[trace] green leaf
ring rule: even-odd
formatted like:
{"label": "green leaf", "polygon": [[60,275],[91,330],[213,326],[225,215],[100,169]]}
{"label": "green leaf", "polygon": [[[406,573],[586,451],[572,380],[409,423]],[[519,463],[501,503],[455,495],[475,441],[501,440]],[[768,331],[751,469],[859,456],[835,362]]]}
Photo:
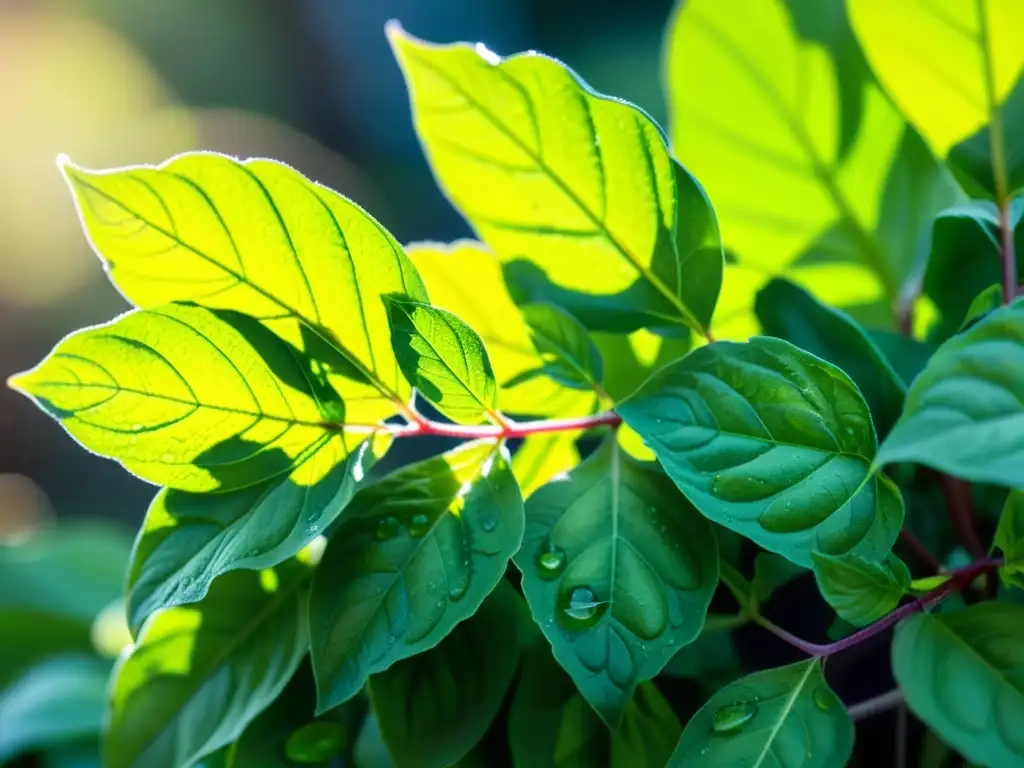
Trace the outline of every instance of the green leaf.
{"label": "green leaf", "polygon": [[681,732],[678,720],[653,683],[644,681],[637,688],[624,713],[622,725],[616,731],[609,731],[577,690],[574,684],[553,658],[547,644],[536,644],[527,652],[509,714],[508,731],[514,766],[518,768],[585,768],[643,766],[664,766]]}
{"label": "green leaf", "polygon": [[879,619],[893,610],[910,588],[911,576],[905,564],[891,553],[883,562],[869,561],[856,555],[831,556],[815,552],[812,556],[815,577],[821,594],[841,618],[856,626],[863,626]]}
{"label": "green leaf", "polygon": [[580,456],[576,444],[576,435],[570,432],[540,433],[527,436],[512,457],[512,468],[524,499],[529,498],[532,493],[555,478],[568,472],[580,463]]}
{"label": "green leaf", "polygon": [[478,334],[452,313],[421,303],[388,301],[393,347],[399,366],[416,389],[450,418],[459,423],[477,423],[487,418],[497,422],[500,418],[497,413],[497,387],[486,349]]}
{"label": "green leaf", "polygon": [[1001,284],[994,283],[979,293],[972,301],[958,330],[962,331],[967,329],[988,314],[1002,305],[1003,291]]}
{"label": "green leaf", "polygon": [[[672,143],[681,161],[701,180],[715,206],[727,248],[743,265],[771,275],[829,266],[828,262],[863,265],[871,270],[883,296],[895,300],[900,286],[927,252],[931,216],[950,202],[952,190],[941,169],[871,79],[862,62],[839,3],[786,3],[781,0],[746,0],[726,4],[715,0],[689,0],[679,3],[667,35],[666,67]],[[831,291],[845,287],[831,282]]]}
{"label": "green leaf", "polygon": [[753,599],[760,603],[766,602],[775,591],[807,572],[804,568],[796,565],[789,560],[769,552],[760,552],[755,556],[754,565],[754,576],[750,583],[751,593]]}
{"label": "green leaf", "polygon": [[853,382],[840,370],[782,340],[756,337],[745,343],[718,342],[698,349],[655,373],[638,392],[618,405],[619,412],[653,450],[667,473],[706,517],[805,567],[811,567],[810,551],[839,555],[851,551],[873,561],[883,558],[895,542],[904,514],[899,490],[883,475],[871,472],[877,444],[867,406]]}
{"label": "green leaf", "polygon": [[1003,553],[1004,563],[1000,570],[1001,579],[1008,588],[1014,586],[1024,590],[1024,492],[1014,489],[1008,496],[997,526],[993,545]]}
{"label": "green leaf", "polygon": [[287,477],[275,478],[230,493],[194,493],[164,489],[157,495],[148,510],[133,553],[128,585],[129,625],[134,633],[155,610],[196,602],[204,597],[215,577],[236,569],[262,570],[292,557],[328,528],[350,501],[360,478],[364,477],[391,439],[382,435],[363,443],[346,457],[343,443],[334,440],[304,460]]}
{"label": "green leaf", "polygon": [[589,327],[626,331],[645,325],[683,324],[700,331],[708,326],[721,279],[722,255],[714,215],[699,185],[671,159],[662,134],[646,114],[622,101],[596,94],[558,61],[533,53],[502,59],[482,46],[437,46],[413,39],[393,23],[387,31],[409,87],[415,124],[439,184],[487,244],[519,270],[515,280],[543,293],[527,300],[547,299],[564,307]]}
{"label": "green leaf", "polygon": [[502,581],[475,614],[452,630],[439,645],[425,652],[399,662],[370,679],[374,708],[384,739],[397,765],[415,765],[422,768],[446,768],[464,758],[483,737],[496,716],[517,669],[520,647],[516,621],[509,621],[516,612],[526,610],[511,584]]}
{"label": "green leaf", "polygon": [[524,527],[522,502],[505,448],[495,441],[476,441],[404,468],[361,490],[349,505],[337,529],[333,532],[314,577],[310,601],[312,662],[317,677],[319,709],[321,713],[349,699],[359,691],[369,675],[385,670],[397,661],[434,647],[460,622],[473,615],[504,574],[510,557],[519,549]]}
{"label": "green leaf", "polygon": [[[966,202],[943,211],[935,219],[931,251],[923,283],[924,294],[932,299],[940,313],[941,321],[931,336],[940,340],[947,338],[966,325],[972,313],[971,307],[977,296],[994,284],[1002,284],[999,211],[993,203],[979,200]],[[1011,200],[1009,207],[1009,222],[1014,231],[1015,250],[1019,268],[1024,268],[1024,229],[1019,226],[1024,210],[1024,195]]]}
{"label": "green leaf", "polygon": [[782,338],[840,368],[854,381],[869,406],[877,432],[884,436],[899,417],[906,389],[901,379],[863,328],[845,313],[820,302],[798,286],[783,280],[775,279],[759,292],[756,303],[756,312],[765,334]]}
{"label": "green leaf", "polygon": [[661,471],[625,456],[611,437],[564,481],[552,483],[534,493],[526,505],[526,535],[514,561],[523,573],[522,587],[534,617],[552,646],[556,658],[573,678],[583,695],[610,727],[617,726],[638,682],[654,677],[678,649],[697,637],[718,579],[717,550],[710,525],[690,506]]}
{"label": "green leaf", "polygon": [[218,578],[203,601],[193,606],[173,608],[159,613],[146,623],[132,652],[120,661],[111,691],[111,709],[104,761],[106,768],[173,768],[190,764],[239,738],[246,726],[280,694],[307,650],[306,583],[309,569],[290,560],[276,570],[277,582],[271,590],[255,571],[237,571]]}
{"label": "green leaf", "polygon": [[544,361],[542,371],[556,381],[570,388],[590,390],[601,393],[600,383],[603,377],[603,364],[599,351],[589,336],[585,327],[574,317],[564,310],[552,304],[529,304],[522,307],[522,313],[530,329],[532,340],[535,348]]}
{"label": "green leaf", "polygon": [[875,462],[876,466],[900,462],[915,462],[970,481],[1014,487],[1024,484],[1024,444],[1019,427],[1024,421],[1024,380],[1015,374],[1024,364],[1024,301],[1019,301],[996,311],[970,329],[944,343],[909,389],[903,414],[880,448]]}
{"label": "green leaf", "polygon": [[87,171],[63,159],[62,166],[93,247],[105,262],[113,282],[136,307],[151,308],[170,302],[189,301],[217,309],[231,309],[259,319],[304,353],[343,358],[341,363],[321,364],[322,373],[344,402],[349,422],[374,422],[402,409],[409,399],[409,387],[394,361],[383,295],[424,302],[429,300],[415,269],[395,240],[360,207],[282,164],[266,160],[239,161],[211,153],[183,154],[158,167],[138,166],[107,172]]}
{"label": "green leaf", "polygon": [[713,696],[690,720],[668,764],[671,768],[737,765],[783,765],[789,768],[830,768],[845,765],[851,754],[854,740],[854,728],[846,709],[825,681],[819,660],[813,659],[804,662],[754,673],[728,685]]}
{"label": "green leaf", "polygon": [[53,657],[30,669],[0,694],[0,763],[19,755],[98,735],[103,722],[110,665],[109,661],[81,656],[60,656]]}
{"label": "green leaf", "polygon": [[377,718],[371,709],[365,719],[354,749],[353,761],[355,768],[396,768],[395,764],[384,741]]}
{"label": "green leaf", "polygon": [[742,675],[742,664],[732,634],[722,630],[713,630],[707,625],[700,636],[692,643],[682,648],[675,654],[662,671],[664,675],[698,681],[704,690],[710,693],[732,682]]}
{"label": "green leaf", "polygon": [[[883,0],[852,0],[849,5],[850,18],[867,59],[894,102],[926,139],[937,156],[962,165],[963,153],[984,155],[985,175],[978,175],[972,162],[973,180],[993,193],[999,185],[1005,193],[1007,173],[1014,188],[1024,181],[1024,166],[1017,155],[1024,144],[1024,133],[1017,122],[1002,119],[1000,113],[1010,100],[1024,95],[1014,92],[1024,66],[1024,56],[1014,32],[1024,27],[1024,8],[1013,0],[980,0],[973,2],[930,4],[912,3],[896,8]],[[977,140],[964,149],[963,142],[987,126],[992,130],[994,147],[977,147]],[[993,163],[1001,166],[994,174],[1004,177],[1002,184],[992,183]],[[1006,168],[1004,155],[1018,162]]]}
{"label": "green leaf", "polygon": [[349,454],[380,427],[374,424],[342,426],[336,419],[345,419],[344,403],[326,401],[329,392],[308,376],[308,364],[294,348],[251,319],[228,311],[213,311],[193,305],[173,304],[158,309],[130,312],[109,323],[74,333],[63,340],[37,368],[11,379],[12,385],[30,395],[86,448],[116,460],[141,478],[181,490],[227,492],[287,473],[325,450],[337,460]]}
{"label": "green leaf", "polygon": [[871,339],[883,354],[891,367],[897,373],[905,387],[909,387],[911,383],[925,366],[936,348],[932,345],[896,332],[873,329],[868,332]]}
{"label": "green leaf", "polygon": [[544,360],[534,347],[531,332],[520,309],[514,304],[505,284],[500,261],[483,245],[469,241],[460,241],[450,245],[422,243],[409,246],[409,254],[428,287],[433,305],[454,313],[478,333],[486,346],[494,372],[501,389],[499,397],[504,412],[565,417],[589,413],[593,410],[595,399],[592,393],[568,388],[545,375],[524,375],[544,368]]}
{"label": "green leaf", "polygon": [[1024,760],[1024,741],[1019,724],[1024,721],[1024,679],[1019,672],[1024,666],[1024,607],[1003,602],[982,602],[961,611],[939,614],[921,613],[897,625],[892,651],[893,672],[911,711],[967,759],[988,766],[1020,765]]}
{"label": "green leaf", "polygon": [[16,543],[0,543],[0,583],[8,587],[0,590],[0,690],[37,662],[57,654],[93,651],[91,632],[95,618],[121,594],[131,543],[119,528],[98,521],[80,522],[68,521],[53,529],[43,529]]}

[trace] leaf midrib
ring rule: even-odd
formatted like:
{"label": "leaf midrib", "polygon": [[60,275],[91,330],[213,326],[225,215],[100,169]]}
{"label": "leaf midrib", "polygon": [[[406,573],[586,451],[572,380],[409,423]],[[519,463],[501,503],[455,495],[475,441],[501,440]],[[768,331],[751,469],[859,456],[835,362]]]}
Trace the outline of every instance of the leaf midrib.
{"label": "leaf midrib", "polygon": [[[468,103],[476,107],[484,117],[531,159],[559,188],[578,208],[615,249],[660,293],[677,309],[684,323],[702,336],[705,332],[700,323],[679,297],[672,292],[650,269],[644,266],[641,260],[614,235],[603,220],[592,211],[561,176],[555,172],[542,158],[499,118],[476,99],[445,71],[409,49],[406,54],[416,58],[418,62],[446,82]],[[493,67],[503,78],[513,79],[499,64]],[[529,94],[523,95],[529,102]],[[589,98],[586,93],[582,98]]]}
{"label": "leaf midrib", "polygon": [[818,663],[816,659],[808,662],[806,671],[785,702],[778,718],[772,728],[759,755],[751,768],[758,768],[762,765],[782,727],[790,715],[800,694],[812,672]]}

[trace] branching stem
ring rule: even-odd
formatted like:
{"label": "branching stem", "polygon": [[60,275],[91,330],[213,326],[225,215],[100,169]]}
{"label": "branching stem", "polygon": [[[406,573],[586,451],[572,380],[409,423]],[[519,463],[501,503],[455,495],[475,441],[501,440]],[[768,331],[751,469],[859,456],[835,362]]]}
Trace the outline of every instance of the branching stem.
{"label": "branching stem", "polygon": [[586,430],[595,427],[606,426],[617,427],[621,422],[621,417],[612,410],[586,416],[560,419],[553,419],[517,422],[506,419],[500,424],[464,425],[436,422],[410,410],[408,416],[410,423],[401,425],[382,424],[378,425],[352,425],[329,422],[322,423],[323,428],[343,430],[355,433],[363,432],[367,434],[384,433],[397,437],[423,436],[427,435],[467,439],[491,438],[500,439],[523,438],[533,434]]}

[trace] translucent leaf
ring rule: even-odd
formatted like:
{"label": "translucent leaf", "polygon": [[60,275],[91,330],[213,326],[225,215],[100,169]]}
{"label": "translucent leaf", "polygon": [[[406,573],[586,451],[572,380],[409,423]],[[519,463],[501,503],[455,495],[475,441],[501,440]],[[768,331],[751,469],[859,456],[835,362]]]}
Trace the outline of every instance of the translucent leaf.
{"label": "translucent leaf", "polygon": [[400,367],[419,392],[451,419],[460,423],[477,423],[487,418],[497,422],[497,388],[487,351],[479,335],[463,321],[450,312],[424,304],[388,300],[393,348]]}
{"label": "translucent leaf", "polygon": [[1013,766],[1024,762],[1024,738],[1019,725],[1024,721],[1024,681],[1019,672],[1024,666],[1024,607],[1002,602],[983,602],[960,611],[937,614],[921,613],[901,622],[896,629],[892,651],[893,672],[911,711],[969,761],[988,766]]}
{"label": "translucent leaf", "polygon": [[535,619],[552,645],[556,659],[569,672],[585,698],[612,728],[617,726],[638,682],[654,677],[678,649],[698,636],[718,578],[717,550],[709,523],[690,507],[661,471],[624,456],[612,437],[564,480],[536,491],[526,505],[526,535],[514,562],[523,573],[523,590]]}
{"label": "translucent leaf", "polygon": [[91,243],[108,267],[112,281],[136,306],[148,308],[187,300],[216,309],[232,309],[263,321],[298,349],[310,355],[332,353],[343,361],[324,366],[323,374],[344,399],[349,421],[374,421],[392,414],[409,400],[409,389],[392,354],[383,295],[427,301],[426,293],[414,267],[394,239],[360,207],[280,163],[266,160],[239,161],[211,153],[183,154],[158,167],[138,166],[107,172],[90,172],[65,161],[63,167]]}
{"label": "translucent leaf", "polygon": [[1009,494],[999,519],[994,539],[994,546],[1003,553],[1004,563],[1000,570],[1000,576],[1007,587],[1015,586],[1024,590],[1024,491],[1014,490]]}
{"label": "translucent leaf", "polygon": [[568,472],[580,463],[580,456],[576,444],[576,435],[570,432],[562,433],[536,434],[528,436],[516,451],[512,458],[512,468],[524,499],[530,498],[532,493],[555,478]]}
{"label": "translucent leaf", "polygon": [[522,311],[530,330],[534,346],[544,361],[543,372],[559,383],[572,388],[601,392],[600,383],[603,377],[603,364],[600,354],[583,325],[570,314],[553,304],[530,304],[523,307]]}
{"label": "translucent leaf", "polygon": [[516,262],[514,280],[536,300],[547,299],[568,309],[589,327],[629,331],[646,324],[682,324],[698,330],[708,327],[720,281],[722,257],[714,215],[698,184],[670,158],[663,136],[644,113],[621,101],[595,94],[561,63],[533,53],[502,59],[480,45],[435,46],[413,39],[393,24],[388,32],[410,89],[415,125],[441,187],[481,236],[504,260]]}
{"label": "translucent leaf", "polygon": [[456,627],[434,648],[399,662],[370,679],[374,708],[384,740],[398,765],[415,765],[419,768],[447,768],[463,759],[483,737],[496,716],[517,669],[519,657],[519,639],[512,616],[518,611],[525,611],[522,601],[510,584],[502,581],[474,614]]}
{"label": "translucent leaf", "polygon": [[204,600],[196,606],[173,608],[158,614],[146,624],[133,651],[118,663],[111,693],[111,710],[103,765],[113,768],[172,768],[190,764],[239,738],[246,726],[270,704],[285,687],[308,648],[306,626],[306,569],[291,561],[278,569],[279,580],[275,590],[265,590],[256,571],[231,572],[217,580]]}
{"label": "translucent leaf", "polygon": [[812,554],[815,576],[822,595],[842,619],[856,626],[862,626],[876,621],[894,609],[909,589],[911,580],[909,571],[904,563],[893,555],[880,562],[869,561],[855,555],[831,556],[816,552]]}
{"label": "translucent leaf", "polygon": [[909,389],[903,415],[881,446],[876,461],[877,466],[899,462],[916,462],[971,481],[1012,487],[1024,485],[1024,434],[1020,427],[1024,422],[1024,381],[1015,373],[1024,367],[1024,301],[1018,301],[994,312],[972,328],[944,343]]}
{"label": "translucent leaf", "polygon": [[845,765],[851,754],[854,741],[854,727],[844,706],[825,681],[819,660],[813,659],[804,662],[754,673],[732,683],[715,694],[690,720],[668,764],[671,768],[691,768],[732,765],[778,765],[790,768],[832,768]]}
{"label": "translucent leaf", "polygon": [[756,337],[745,343],[719,342],[701,348],[656,372],[636,394],[619,404],[618,411],[654,451],[666,472],[706,517],[805,567],[811,567],[810,551],[839,555],[851,551],[873,561],[885,557],[895,541],[903,519],[903,504],[898,490],[886,476],[870,471],[877,445],[868,408],[853,382],[839,369],[781,340]]}
{"label": "translucent leaf", "polygon": [[318,684],[319,710],[324,711],[351,698],[362,688],[367,676],[388,668],[395,662],[436,646],[457,624],[472,615],[503,576],[509,560],[522,541],[523,506],[506,450],[494,441],[477,441],[430,459],[409,465],[360,491],[350,503],[339,527],[333,533],[314,577],[311,598],[311,653]]}

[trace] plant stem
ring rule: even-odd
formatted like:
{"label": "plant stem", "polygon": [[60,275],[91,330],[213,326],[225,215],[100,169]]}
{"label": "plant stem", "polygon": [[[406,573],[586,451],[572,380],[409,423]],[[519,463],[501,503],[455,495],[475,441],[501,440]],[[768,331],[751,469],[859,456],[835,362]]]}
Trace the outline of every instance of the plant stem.
{"label": "plant stem", "polygon": [[943,563],[907,528],[905,527],[900,530],[899,535],[908,548],[921,560],[937,573],[943,571]]}
{"label": "plant stem", "polygon": [[986,552],[985,548],[978,537],[974,527],[974,511],[970,485],[963,481],[940,472],[938,479],[947,503],[949,517],[955,532],[963,545],[971,556],[976,559],[984,558]]}
{"label": "plant stem", "polygon": [[1001,254],[1003,285],[1003,293],[1004,303],[1010,303],[1016,297],[1018,281],[1013,238],[1013,232],[1009,219],[1009,200],[1003,198],[999,204],[999,213],[1001,237]]}
{"label": "plant stem", "polygon": [[754,621],[786,642],[809,655],[817,657],[825,657],[857,645],[885,631],[902,619],[919,612],[930,609],[947,597],[967,587],[974,579],[999,567],[1003,562],[1001,558],[986,558],[978,560],[962,568],[951,571],[949,580],[919,599],[904,604],[873,624],[863,628],[847,637],[829,644],[818,644],[809,642],[797,637],[760,615],[752,616]]}
{"label": "plant stem", "polygon": [[861,702],[849,707],[848,712],[852,720],[864,719],[900,705],[904,700],[904,696],[901,690],[897,688]]}
{"label": "plant stem", "polygon": [[521,438],[533,434],[585,430],[593,427],[604,426],[618,427],[622,418],[612,410],[581,417],[517,422],[505,419],[502,424],[462,425],[437,422],[425,418],[411,410],[408,415],[411,423],[400,425],[385,424],[377,425],[355,425],[332,422],[324,422],[319,425],[324,428],[367,434],[386,433],[396,437],[422,436],[427,435],[469,439],[487,438],[504,439]]}

